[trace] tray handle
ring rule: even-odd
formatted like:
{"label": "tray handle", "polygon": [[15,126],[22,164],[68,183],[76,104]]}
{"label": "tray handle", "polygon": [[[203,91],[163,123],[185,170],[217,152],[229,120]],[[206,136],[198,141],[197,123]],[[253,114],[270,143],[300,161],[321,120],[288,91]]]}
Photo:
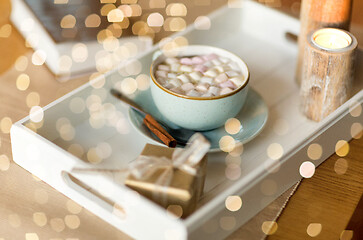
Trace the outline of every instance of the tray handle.
{"label": "tray handle", "polygon": [[[114,197],[121,197],[114,195],[119,195],[116,190],[112,195],[114,196],[109,196],[102,194],[94,188],[85,183],[85,179],[81,180],[82,177],[74,175],[66,171],[62,171],[61,175],[64,182],[67,186],[77,193],[78,198],[73,198],[76,202],[81,203],[87,208],[91,208],[98,211],[99,212],[107,215],[112,214],[117,217],[123,220],[128,216],[125,209],[119,201],[115,201]],[[97,179],[89,181],[93,178],[87,178],[87,182],[90,182],[92,186],[97,180],[97,185],[103,185],[105,189],[113,189],[114,186],[107,181]]]}

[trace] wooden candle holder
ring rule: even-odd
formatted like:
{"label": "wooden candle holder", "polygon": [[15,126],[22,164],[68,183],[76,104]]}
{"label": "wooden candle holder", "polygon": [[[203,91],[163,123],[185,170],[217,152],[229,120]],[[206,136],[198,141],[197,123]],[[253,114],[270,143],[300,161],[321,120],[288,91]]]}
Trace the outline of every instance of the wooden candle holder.
{"label": "wooden candle holder", "polygon": [[295,77],[298,84],[302,83],[301,82],[302,72],[302,67],[304,59],[304,53],[307,42],[306,38],[309,33],[320,28],[331,27],[343,29],[348,31],[350,26],[352,3],[353,0],[303,0],[300,14],[300,18],[301,26],[298,43],[298,48],[299,50]]}
{"label": "wooden candle holder", "polygon": [[344,103],[349,98],[353,79],[355,55],[355,51],[358,45],[356,38],[350,33],[342,30],[339,32],[344,32],[351,37],[351,41],[350,45],[344,48],[334,49],[325,48],[317,44],[314,39],[315,34],[319,32],[320,30],[311,33],[307,38],[307,44],[305,50],[305,57],[303,67],[301,87],[300,95],[301,95],[302,104],[301,104],[303,113],[310,119],[316,121],[320,121]]}

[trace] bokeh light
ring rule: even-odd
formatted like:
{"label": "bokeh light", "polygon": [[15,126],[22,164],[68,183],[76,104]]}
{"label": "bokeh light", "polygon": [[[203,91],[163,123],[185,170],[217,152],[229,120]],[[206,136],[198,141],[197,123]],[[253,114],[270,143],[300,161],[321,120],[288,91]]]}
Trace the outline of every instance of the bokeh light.
{"label": "bokeh light", "polygon": [[312,223],[308,225],[307,230],[306,230],[308,235],[311,237],[317,237],[320,233],[322,229],[322,224],[318,223]]}
{"label": "bokeh light", "polygon": [[60,232],[62,232],[65,228],[65,224],[63,220],[64,219],[58,218],[52,218],[50,221],[50,225],[53,230],[59,233]]}
{"label": "bokeh light", "polygon": [[351,102],[349,106],[349,111],[352,117],[359,117],[362,113],[362,106],[358,101],[354,100],[352,101]]}
{"label": "bokeh light", "polygon": [[345,174],[348,169],[348,162],[347,160],[343,158],[339,158],[335,163],[334,167],[334,171],[339,175],[341,175]]}
{"label": "bokeh light", "polygon": [[60,24],[61,28],[65,28],[66,29],[70,28],[74,28],[76,23],[76,19],[73,15],[69,14],[65,16],[61,19],[61,20]]}
{"label": "bokeh light", "polygon": [[24,73],[23,73],[19,75],[16,80],[16,85],[17,89],[22,90],[20,91],[24,91],[29,87],[30,81],[30,79],[28,75]]}
{"label": "bokeh light", "polygon": [[164,25],[164,30],[167,31],[172,31],[174,32],[179,31],[183,31],[186,27],[186,23],[184,19],[180,17],[170,17],[166,19]]}
{"label": "bokeh light", "polygon": [[87,60],[88,56],[88,49],[86,45],[82,43],[76,43],[72,48],[72,58],[74,61],[79,63],[84,62]]}
{"label": "bokeh light", "polygon": [[9,133],[10,133],[11,125],[12,127],[12,122],[11,118],[7,117],[5,117],[1,119],[0,124],[0,128],[2,132],[6,134]]}
{"label": "bokeh light", "polygon": [[89,28],[95,28],[99,27],[101,23],[101,19],[99,15],[95,14],[90,14],[85,20],[85,26]]}
{"label": "bokeh light", "polygon": [[7,171],[10,167],[10,161],[8,157],[4,154],[0,155],[0,171]]}
{"label": "bokeh light", "polygon": [[112,9],[107,15],[107,20],[110,22],[122,22],[124,18],[124,14],[123,13],[120,9]]}
{"label": "bokeh light", "polygon": [[33,213],[33,221],[37,226],[42,227],[46,225],[47,223],[47,217],[45,213],[43,212],[37,212]]}
{"label": "bokeh light", "polygon": [[149,0],[149,7],[152,8],[165,8],[166,4],[165,0]]}
{"label": "bokeh light", "polygon": [[159,13],[153,13],[149,15],[147,19],[147,24],[151,27],[159,27],[163,26],[164,22],[164,20],[163,16]]}
{"label": "bokeh light", "polygon": [[353,238],[354,232],[351,230],[343,230],[340,235],[340,240],[352,240]]}
{"label": "bokeh light", "polygon": [[308,147],[307,152],[308,157],[312,160],[317,160],[321,158],[323,151],[323,149],[321,145],[317,143],[313,143],[315,144],[312,144]]}
{"label": "bokeh light", "polygon": [[238,141],[235,145],[234,149],[233,150],[229,152],[229,155],[236,157],[237,156],[241,156],[244,150],[243,144],[239,142]]}
{"label": "bokeh light", "polygon": [[233,195],[235,196],[228,196],[225,201],[225,205],[228,210],[232,212],[238,211],[242,206],[242,201],[241,197],[237,196]]}
{"label": "bokeh light", "polygon": [[211,22],[209,18],[210,17],[204,16],[199,16],[195,19],[194,24],[195,28],[199,30],[207,30],[211,28]]}
{"label": "bokeh light", "polygon": [[38,123],[42,121],[44,116],[44,112],[42,108],[39,106],[34,106],[32,107],[31,108],[29,113],[29,117],[32,122]]}
{"label": "bokeh light", "polygon": [[0,29],[0,38],[6,38],[10,37],[10,36],[12,32],[12,26],[9,24],[5,24],[1,26]]}
{"label": "bokeh light", "polygon": [[362,124],[357,122],[358,123],[353,123],[351,127],[351,136],[355,139],[360,139],[362,137],[363,133],[363,128]]}
{"label": "bokeh light", "polygon": [[66,215],[64,219],[65,224],[68,228],[72,229],[76,229],[79,228],[80,224],[80,218],[76,215]]}
{"label": "bokeh light", "polygon": [[25,240],[39,240],[39,238],[37,234],[38,233],[26,233],[25,236]]}
{"label": "bokeh light", "polygon": [[344,157],[348,155],[349,151],[349,143],[347,141],[343,140],[339,140],[336,144],[335,149],[336,154],[341,157]]}
{"label": "bokeh light", "polygon": [[102,7],[100,11],[101,16],[108,16],[109,12],[112,10],[116,9],[116,6],[113,4],[106,4],[103,6]]}
{"label": "bokeh light", "polygon": [[236,145],[234,138],[230,136],[227,135],[222,137],[221,138],[219,141],[219,146],[221,150],[225,152],[229,152],[233,151]]}
{"label": "bokeh light", "polygon": [[69,106],[70,110],[74,113],[78,114],[82,113],[85,109],[86,107],[85,102],[82,98],[78,97],[73,97],[69,104]]}
{"label": "bokeh light", "polygon": [[14,66],[16,70],[20,72],[25,71],[28,65],[28,58],[25,56],[22,56],[18,57],[16,61]]}
{"label": "bokeh light", "polygon": [[94,164],[98,164],[98,163],[102,162],[102,158],[101,157],[98,153],[96,148],[90,148],[87,153],[87,159],[90,163]]}
{"label": "bokeh light", "polygon": [[46,51],[41,50],[37,50],[33,53],[32,58],[32,63],[35,65],[43,65],[46,60],[47,56],[45,52]]}
{"label": "bokeh light", "polygon": [[234,181],[240,178],[241,174],[241,169],[239,165],[235,164],[228,164],[225,170],[225,176],[230,180]]}
{"label": "bokeh light", "polygon": [[83,147],[79,144],[73,143],[75,144],[72,144],[68,147],[67,151],[77,157],[80,158],[83,156],[84,152],[84,151]]}
{"label": "bokeh light", "polygon": [[150,81],[148,76],[145,74],[141,74],[136,77],[137,86],[138,90],[144,91],[148,89],[149,89],[150,85]]}
{"label": "bokeh light", "polygon": [[231,216],[223,216],[225,217],[221,217],[219,222],[220,226],[223,230],[228,231],[232,230],[236,225],[236,221],[235,217]]}
{"label": "bokeh light", "polygon": [[183,214],[183,210],[181,206],[179,205],[169,205],[167,208],[167,215],[172,218],[175,219],[181,218],[182,214]]}
{"label": "bokeh light", "polygon": [[276,232],[278,228],[278,224],[274,221],[264,221],[261,227],[263,233],[267,235],[272,235]]}
{"label": "bokeh light", "polygon": [[267,156],[272,159],[275,160],[279,160],[283,155],[284,151],[282,146],[278,143],[273,143],[269,145],[267,149]]}
{"label": "bokeh light", "polygon": [[128,77],[130,78],[125,78],[121,83],[121,91],[125,94],[130,94],[128,95],[135,93],[135,90],[136,92],[138,86],[136,80],[133,78],[132,78]]}
{"label": "bokeh light", "polygon": [[240,132],[241,128],[241,123],[238,119],[234,118],[231,118],[227,120],[225,124],[225,128],[226,132],[233,135],[234,134],[236,134]]}
{"label": "bokeh light", "polygon": [[187,14],[187,10],[186,6],[182,3],[170,3],[166,8],[166,12],[168,16],[186,16]]}
{"label": "bokeh light", "polygon": [[302,163],[299,169],[300,175],[305,178],[310,178],[314,175],[315,171],[315,165],[312,163],[308,161]]}

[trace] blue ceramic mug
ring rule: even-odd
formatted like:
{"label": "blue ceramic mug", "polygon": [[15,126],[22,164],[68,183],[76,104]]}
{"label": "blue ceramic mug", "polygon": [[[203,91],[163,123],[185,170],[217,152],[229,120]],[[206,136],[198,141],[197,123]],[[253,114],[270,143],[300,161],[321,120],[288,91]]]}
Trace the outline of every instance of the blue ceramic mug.
{"label": "blue ceramic mug", "polygon": [[150,71],[151,79],[151,93],[156,106],[162,115],[170,121],[181,127],[198,131],[204,131],[214,129],[224,125],[227,120],[236,116],[244,105],[248,90],[249,72],[247,65],[241,58],[225,50],[219,48],[208,46],[191,45],[173,50],[170,54],[179,57],[187,56],[204,55],[212,53],[219,55],[221,57],[227,58],[235,62],[239,67],[244,77],[244,84],[230,93],[225,95],[209,97],[192,97],[175,93],[161,85],[156,79],[154,73],[157,65],[163,62],[167,57],[159,51],[154,54],[154,59],[151,65]]}

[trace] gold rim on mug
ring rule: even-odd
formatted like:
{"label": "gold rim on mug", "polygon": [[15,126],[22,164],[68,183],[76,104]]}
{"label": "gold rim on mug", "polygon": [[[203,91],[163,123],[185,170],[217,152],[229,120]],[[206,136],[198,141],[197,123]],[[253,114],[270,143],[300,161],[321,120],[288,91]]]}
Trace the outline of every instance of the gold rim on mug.
{"label": "gold rim on mug", "polygon": [[227,51],[223,49],[221,50],[223,50],[234,56],[238,58],[246,65],[247,71],[247,77],[243,85],[231,92],[227,94],[223,95],[216,96],[212,97],[193,97],[180,94],[174,92],[162,86],[154,77],[153,69],[154,63],[156,59],[152,61],[152,63],[150,67],[150,75],[152,80],[159,88],[168,93],[175,96],[191,100],[215,100],[227,97],[233,95],[237,93],[246,87],[248,83],[250,78],[250,74],[249,69],[246,63],[236,55]]}

